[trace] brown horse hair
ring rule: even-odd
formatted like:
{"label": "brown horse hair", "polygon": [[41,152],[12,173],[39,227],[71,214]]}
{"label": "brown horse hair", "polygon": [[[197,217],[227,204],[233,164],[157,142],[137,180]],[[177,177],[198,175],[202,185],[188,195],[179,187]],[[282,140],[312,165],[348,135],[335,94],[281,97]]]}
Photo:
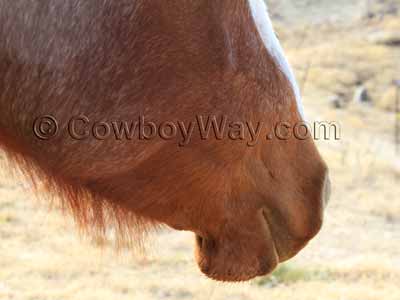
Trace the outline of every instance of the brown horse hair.
{"label": "brown horse hair", "polygon": [[59,176],[55,173],[44,169],[39,166],[30,155],[26,155],[26,147],[22,147],[18,145],[4,133],[0,131],[0,157],[5,159],[0,159],[0,170],[6,170],[13,180],[23,180],[28,183],[28,188],[32,193],[35,199],[46,204],[51,210],[56,209],[60,210],[65,215],[72,216],[81,237],[92,237],[95,241],[99,241],[98,245],[105,245],[105,241],[111,240],[117,251],[127,248],[142,252],[145,250],[144,242],[149,233],[161,229],[162,225],[158,223],[137,215],[112,201],[108,201],[96,193],[76,183],[71,182]]}

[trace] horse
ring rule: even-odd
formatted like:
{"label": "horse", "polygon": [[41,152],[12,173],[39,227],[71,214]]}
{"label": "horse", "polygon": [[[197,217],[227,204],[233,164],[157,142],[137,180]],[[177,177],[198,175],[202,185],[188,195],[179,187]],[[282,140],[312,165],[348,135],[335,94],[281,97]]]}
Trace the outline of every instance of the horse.
{"label": "horse", "polygon": [[[133,245],[140,242],[148,231],[165,226],[194,233],[195,248],[194,255],[200,270],[211,279],[222,281],[244,281],[270,273],[281,263],[295,256],[320,231],[330,189],[328,167],[319,153],[310,134],[300,138],[290,133],[292,127],[304,121],[300,92],[291,68],[274,31],[266,5],[262,0],[151,0],[73,0],[67,1],[47,0],[37,1],[16,0],[0,2],[0,146],[9,161],[25,174],[36,190],[59,202],[89,234],[106,235],[109,228],[114,228],[118,242]],[[260,124],[264,126],[248,126],[258,139],[256,143],[245,143],[241,124]],[[284,134],[274,134],[278,124],[286,124]],[[183,144],[176,130],[191,136]],[[226,119],[231,120],[228,131],[223,128]],[[205,120],[204,133],[198,124]]]}

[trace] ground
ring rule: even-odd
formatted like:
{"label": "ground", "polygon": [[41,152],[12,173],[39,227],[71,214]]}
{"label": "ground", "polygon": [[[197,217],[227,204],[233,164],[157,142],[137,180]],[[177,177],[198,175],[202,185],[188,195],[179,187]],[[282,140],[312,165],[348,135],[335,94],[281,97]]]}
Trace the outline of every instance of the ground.
{"label": "ground", "polygon": [[[23,180],[11,179],[7,169],[0,169],[0,299],[32,300],[149,299],[234,299],[359,300],[400,300],[400,155],[395,153],[394,134],[395,114],[378,106],[380,96],[390,89],[391,81],[399,77],[400,47],[386,45],[369,38],[372,33],[398,28],[399,16],[390,14],[380,18],[379,13],[399,1],[380,1],[371,9],[378,16],[365,21],[365,13],[359,12],[363,1],[338,1],[336,6],[327,1],[309,1],[310,13],[294,14],[307,1],[271,1],[277,28],[303,89],[305,110],[308,120],[320,120],[337,121],[341,128],[341,140],[317,141],[319,149],[330,167],[333,190],[322,231],[300,255],[280,268],[271,276],[240,284],[224,284],[211,281],[199,272],[193,260],[194,237],[190,234],[165,229],[152,236],[148,244],[146,254],[123,251],[117,254],[111,245],[99,245],[99,241],[80,237],[70,219],[53,210],[48,210],[46,204],[36,201]],[[365,85],[371,93],[372,103],[366,104],[350,102],[352,93],[359,84]],[[299,16],[308,22],[309,18],[318,25],[307,25],[301,30],[290,32],[293,20],[287,16]],[[333,109],[327,99],[338,94],[345,98],[347,104],[341,109]],[[329,19],[328,25],[324,21],[323,12],[336,11]],[[358,11],[349,17],[344,3]],[[285,7],[286,15],[276,8]]]}

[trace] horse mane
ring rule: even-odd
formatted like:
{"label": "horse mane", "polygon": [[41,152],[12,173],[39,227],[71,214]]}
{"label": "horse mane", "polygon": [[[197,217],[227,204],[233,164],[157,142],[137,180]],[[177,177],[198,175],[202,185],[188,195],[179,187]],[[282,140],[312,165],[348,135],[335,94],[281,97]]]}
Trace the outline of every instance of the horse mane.
{"label": "horse mane", "polygon": [[39,164],[11,139],[0,131],[0,169],[5,170],[10,174],[13,179],[23,180],[27,182],[36,199],[41,201],[44,200],[51,209],[60,209],[63,214],[72,216],[80,234],[84,236],[93,237],[96,241],[100,241],[99,245],[104,245],[106,240],[112,240],[116,250],[127,248],[144,251],[144,241],[150,232],[159,229],[161,226],[155,222],[143,217],[139,216],[123,207],[108,199],[103,197],[81,185],[66,180],[42,168]]}

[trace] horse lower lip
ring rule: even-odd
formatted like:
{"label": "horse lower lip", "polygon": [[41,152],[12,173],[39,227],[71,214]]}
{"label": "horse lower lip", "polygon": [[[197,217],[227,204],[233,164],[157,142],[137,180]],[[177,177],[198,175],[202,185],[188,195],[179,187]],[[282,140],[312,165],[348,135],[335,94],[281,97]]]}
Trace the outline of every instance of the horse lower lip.
{"label": "horse lower lip", "polygon": [[[263,208],[262,210],[262,214],[267,226],[268,226],[269,231],[270,229],[270,224],[268,220],[266,209]],[[272,233],[271,234],[272,236]]]}
{"label": "horse lower lip", "polygon": [[204,245],[204,238],[201,236],[197,234],[196,235],[196,240],[200,249],[202,249]]}
{"label": "horse lower lip", "polygon": [[267,214],[266,209],[263,208],[262,210],[262,214],[265,221],[266,226],[266,230],[268,230],[270,238],[271,245],[274,249],[275,254],[278,259],[278,263],[280,260],[280,258],[279,253],[277,248],[277,244],[274,237],[273,233],[271,229],[271,227]]}

